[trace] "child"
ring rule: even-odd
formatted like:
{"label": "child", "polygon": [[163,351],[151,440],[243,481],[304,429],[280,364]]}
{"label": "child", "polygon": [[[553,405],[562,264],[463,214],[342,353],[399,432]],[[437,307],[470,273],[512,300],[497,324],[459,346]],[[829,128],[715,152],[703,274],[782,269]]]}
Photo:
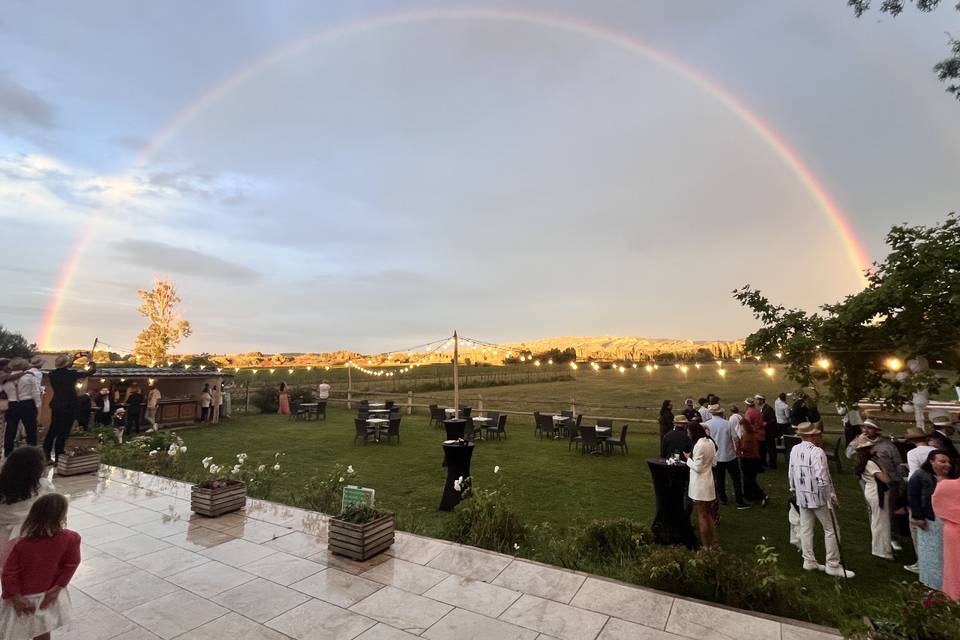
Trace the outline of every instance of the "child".
{"label": "child", "polygon": [[21,538],[16,542],[5,563],[2,573],[2,601],[0,605],[0,638],[7,640],[50,640],[50,631],[69,624],[71,615],[71,603],[66,587],[80,563],[80,534],[64,528],[68,507],[67,499],[63,495],[54,493],[42,496],[35,501],[21,529]]}
{"label": "child", "polygon": [[113,421],[113,428],[118,442],[123,443],[127,422],[126,413],[126,409],[122,407],[118,407],[114,413],[112,421]]}

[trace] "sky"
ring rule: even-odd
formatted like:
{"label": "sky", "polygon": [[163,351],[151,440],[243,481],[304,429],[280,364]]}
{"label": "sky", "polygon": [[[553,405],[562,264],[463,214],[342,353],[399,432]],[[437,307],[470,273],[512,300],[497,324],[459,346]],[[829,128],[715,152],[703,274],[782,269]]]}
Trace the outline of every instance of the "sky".
{"label": "sky", "polygon": [[870,260],[882,259],[890,224],[932,224],[956,208],[960,189],[960,108],[930,70],[947,52],[945,31],[960,32],[960,15],[948,3],[929,16],[909,10],[896,19],[874,12],[856,20],[843,0],[684,2],[665,0],[246,2],[238,0],[68,3],[0,0],[0,322],[51,349],[88,346],[94,339],[128,350],[142,326],[136,291],[163,277],[174,281],[194,333],[177,348],[183,352],[399,350],[453,333],[498,343],[552,336],[614,335],[735,340],[756,329],[756,320],[731,297],[731,290],[751,283],[782,304],[812,309],[855,292],[863,285],[844,239],[792,164],[730,104],[735,101],[782,143],[832,199]]}

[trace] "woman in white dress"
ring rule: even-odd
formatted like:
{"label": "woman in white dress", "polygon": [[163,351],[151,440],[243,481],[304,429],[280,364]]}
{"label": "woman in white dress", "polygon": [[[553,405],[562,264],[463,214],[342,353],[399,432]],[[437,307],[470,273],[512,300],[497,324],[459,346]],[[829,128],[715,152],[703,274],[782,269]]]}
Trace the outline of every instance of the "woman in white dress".
{"label": "woman in white dress", "polygon": [[708,436],[703,426],[698,422],[690,422],[687,428],[693,447],[692,454],[684,453],[686,463],[690,470],[688,495],[693,502],[697,515],[701,546],[710,547],[716,545],[715,527],[713,511],[713,505],[716,499],[713,468],[716,464],[716,445]]}
{"label": "woman in white dress", "polygon": [[20,529],[33,504],[39,496],[56,491],[53,484],[43,476],[46,466],[42,450],[37,447],[19,447],[13,451],[0,468],[0,567],[2,567],[10,550],[20,534]]}
{"label": "woman in white dress", "polygon": [[890,479],[876,460],[873,451],[873,442],[861,435],[851,443],[857,452],[858,462],[855,472],[859,478],[870,513],[870,524],[872,540],[872,555],[887,560],[893,560],[893,551],[891,541],[891,519],[887,510],[892,508],[886,492]]}

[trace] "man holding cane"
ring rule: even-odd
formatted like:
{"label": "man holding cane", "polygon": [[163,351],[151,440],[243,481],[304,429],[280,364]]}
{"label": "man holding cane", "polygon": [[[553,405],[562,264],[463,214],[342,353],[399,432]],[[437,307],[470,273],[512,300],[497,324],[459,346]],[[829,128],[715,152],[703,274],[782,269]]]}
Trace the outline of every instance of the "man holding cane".
{"label": "man holding cane", "polygon": [[[832,510],[839,504],[829,471],[828,461],[822,447],[822,431],[820,425],[804,422],[797,426],[796,433],[803,441],[792,449],[789,461],[788,477],[790,491],[794,494],[800,517],[800,545],[804,560],[803,569],[810,571],[824,571],[832,577],[854,578],[854,573],[845,569],[842,563],[839,544],[839,530]],[[825,532],[826,565],[819,564],[814,553],[813,537],[815,530],[815,524],[818,519]]]}
{"label": "man holding cane", "polygon": [[78,370],[72,369],[73,359],[68,355],[61,355],[56,358],[54,371],[49,374],[49,379],[53,392],[53,397],[50,403],[51,411],[51,423],[43,444],[45,458],[49,463],[52,450],[55,455],[55,459],[64,452],[67,440],[77,415],[78,403],[76,390],[78,381],[95,373],[96,367],[91,354],[80,352],[77,357],[87,355],[90,361],[89,370]]}

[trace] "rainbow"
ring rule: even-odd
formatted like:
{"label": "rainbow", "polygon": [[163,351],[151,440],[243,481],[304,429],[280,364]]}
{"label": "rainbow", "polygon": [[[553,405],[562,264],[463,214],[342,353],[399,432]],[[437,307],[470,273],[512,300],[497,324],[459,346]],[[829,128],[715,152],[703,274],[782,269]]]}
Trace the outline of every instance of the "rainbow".
{"label": "rainbow", "polygon": [[[862,284],[867,283],[865,274],[872,264],[869,255],[857,237],[848,218],[830,195],[825,187],[783,138],[732,94],[694,68],[675,58],[619,31],[582,20],[538,12],[476,9],[441,9],[405,12],[364,19],[325,29],[278,48],[239,69],[202,94],[177,113],[138,153],[128,172],[143,166],[170,140],[192,121],[217,103],[232,91],[281,61],[300,55],[320,44],[378,29],[432,21],[486,20],[517,23],[560,30],[599,40],[641,56],[674,73],[700,88],[726,108],[758,136],[781,160],[799,180],[843,242],[850,264],[856,271]],[[73,282],[76,272],[97,225],[105,215],[103,207],[92,213],[71,252],[63,264],[37,333],[39,345],[49,349],[65,296]]]}

